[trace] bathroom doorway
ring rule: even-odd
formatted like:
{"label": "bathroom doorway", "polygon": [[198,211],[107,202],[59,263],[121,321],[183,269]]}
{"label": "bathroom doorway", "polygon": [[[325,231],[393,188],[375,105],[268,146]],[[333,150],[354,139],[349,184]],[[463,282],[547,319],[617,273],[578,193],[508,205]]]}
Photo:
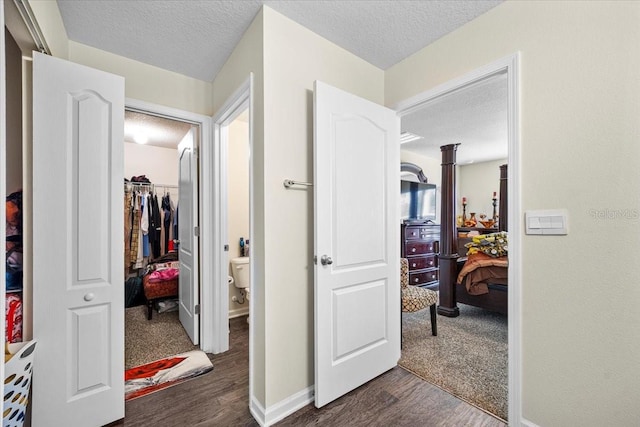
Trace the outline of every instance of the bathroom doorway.
{"label": "bathroom doorway", "polygon": [[250,214],[249,179],[250,157],[249,132],[249,109],[244,107],[238,114],[226,127],[227,134],[226,143],[222,151],[226,153],[226,181],[227,193],[226,202],[221,206],[226,206],[227,218],[228,265],[229,279],[228,277],[229,319],[249,315],[250,283],[249,266],[251,242],[250,233]]}

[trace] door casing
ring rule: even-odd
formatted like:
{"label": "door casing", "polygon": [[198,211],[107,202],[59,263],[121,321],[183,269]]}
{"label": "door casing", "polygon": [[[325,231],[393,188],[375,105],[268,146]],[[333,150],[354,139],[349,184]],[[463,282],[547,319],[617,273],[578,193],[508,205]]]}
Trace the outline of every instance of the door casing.
{"label": "door casing", "polygon": [[[198,126],[199,130],[198,138],[200,142],[198,161],[199,201],[198,205],[200,222],[200,236],[212,236],[212,223],[213,213],[211,208],[213,195],[212,184],[211,180],[206,178],[212,173],[211,153],[212,149],[211,118],[207,116],[129,98],[125,98],[125,110],[139,112],[169,119],[182,121]],[[218,340],[219,331],[211,327],[210,319],[214,316],[217,307],[211,303],[210,294],[214,292],[213,288],[217,288],[211,269],[205,267],[203,263],[199,263],[200,275],[200,290],[201,294],[200,307],[200,347],[204,352],[217,353],[214,343]],[[211,238],[200,238],[200,259],[211,259],[212,255],[211,248]]]}
{"label": "door casing", "polygon": [[520,95],[519,76],[520,53],[516,52],[424,92],[411,97],[392,106],[402,116],[418,110],[429,102],[496,74],[506,73],[508,85],[508,183],[508,222],[511,232],[509,236],[509,285],[508,305],[509,309],[508,326],[509,370],[508,394],[509,398],[508,418],[515,423],[522,419],[522,346],[521,337],[522,315],[522,259],[521,238],[522,222],[521,191],[520,116],[519,99]]}

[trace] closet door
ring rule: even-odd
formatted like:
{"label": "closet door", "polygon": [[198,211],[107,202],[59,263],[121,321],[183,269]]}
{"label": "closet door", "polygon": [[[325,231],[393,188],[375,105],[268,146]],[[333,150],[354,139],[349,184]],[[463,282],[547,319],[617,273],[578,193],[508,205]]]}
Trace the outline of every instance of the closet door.
{"label": "closet door", "polygon": [[123,169],[124,81],[121,77],[34,52],[33,75],[33,287],[33,334],[38,343],[34,365],[33,396],[33,426],[55,425],[80,427],[104,425],[124,417],[124,334],[123,217]]}
{"label": "closet door", "polygon": [[184,137],[179,146],[184,147],[180,153],[179,168],[178,236],[179,241],[178,250],[180,266],[179,287],[179,319],[194,344],[199,344],[199,312],[198,237],[196,232],[198,205],[197,171],[195,149],[195,131],[193,127]]}

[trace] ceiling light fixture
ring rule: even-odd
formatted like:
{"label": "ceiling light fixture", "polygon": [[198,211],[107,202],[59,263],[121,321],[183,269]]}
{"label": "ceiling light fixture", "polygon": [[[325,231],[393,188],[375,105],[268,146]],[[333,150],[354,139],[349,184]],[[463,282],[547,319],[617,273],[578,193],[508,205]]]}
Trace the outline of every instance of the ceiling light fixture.
{"label": "ceiling light fixture", "polygon": [[139,133],[135,135],[134,136],[134,142],[136,142],[138,144],[145,144],[148,142],[148,138],[145,134]]}
{"label": "ceiling light fixture", "polygon": [[400,143],[402,144],[418,140],[424,138],[422,137],[417,135],[409,132],[402,132],[400,136]]}

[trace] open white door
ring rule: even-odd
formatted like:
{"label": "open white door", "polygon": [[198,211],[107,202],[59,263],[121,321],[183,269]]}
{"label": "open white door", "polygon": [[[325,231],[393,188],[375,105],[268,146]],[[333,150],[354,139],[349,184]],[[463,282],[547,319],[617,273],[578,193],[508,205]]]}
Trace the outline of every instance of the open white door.
{"label": "open white door", "polygon": [[400,122],[394,111],[316,81],[314,103],[314,133],[315,254],[317,258],[315,269],[315,406],[320,407],[343,395],[395,366],[400,358],[399,174],[400,170],[399,149]]}
{"label": "open white door", "polygon": [[39,341],[34,368],[33,393],[33,425],[99,426],[124,417],[124,370],[123,179],[124,78],[38,53],[34,53],[33,74],[33,337]]}
{"label": "open white door", "polygon": [[194,344],[199,344],[199,317],[198,240],[196,235],[198,190],[197,185],[197,171],[195,149],[195,131],[193,127],[185,136],[179,145],[180,154],[179,167],[179,192],[178,215],[178,252],[180,265],[179,286],[179,319]]}

